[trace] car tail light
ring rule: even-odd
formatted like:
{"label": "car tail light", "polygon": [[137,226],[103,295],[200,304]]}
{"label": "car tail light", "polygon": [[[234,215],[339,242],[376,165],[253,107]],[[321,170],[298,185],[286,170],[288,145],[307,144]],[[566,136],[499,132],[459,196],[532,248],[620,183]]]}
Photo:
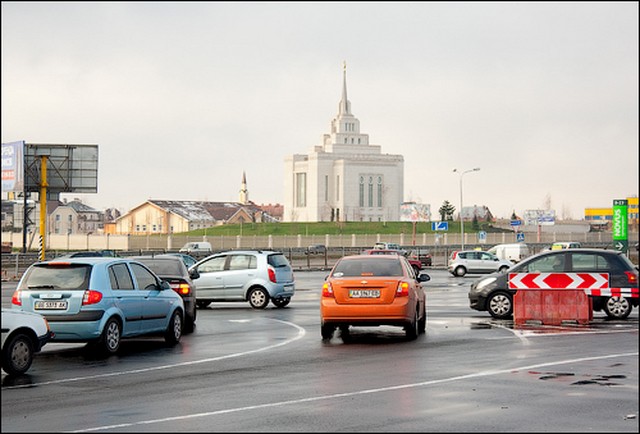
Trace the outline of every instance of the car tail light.
{"label": "car tail light", "polygon": [[404,297],[409,296],[409,283],[404,281],[400,281],[398,285],[396,292],[396,297]]}
{"label": "car tail light", "polygon": [[271,268],[268,268],[268,274],[269,280],[273,283],[277,283],[276,277],[275,270]]}
{"label": "car tail light", "polygon": [[15,290],[12,296],[11,303],[14,305],[18,306],[22,306],[21,297],[21,290]]}
{"label": "car tail light", "polygon": [[331,285],[329,282],[325,282],[322,287],[322,297],[329,297],[334,298],[334,293]]}
{"label": "car tail light", "polygon": [[191,288],[189,284],[187,283],[172,283],[171,286],[174,291],[181,295],[189,295],[191,292]]}
{"label": "car tail light", "polygon": [[82,304],[83,305],[89,305],[99,303],[102,299],[103,296],[101,292],[93,290],[85,290],[83,297]]}
{"label": "car tail light", "polygon": [[625,273],[627,277],[628,283],[632,285],[637,285],[638,283],[638,277],[634,272],[630,271],[625,271]]}

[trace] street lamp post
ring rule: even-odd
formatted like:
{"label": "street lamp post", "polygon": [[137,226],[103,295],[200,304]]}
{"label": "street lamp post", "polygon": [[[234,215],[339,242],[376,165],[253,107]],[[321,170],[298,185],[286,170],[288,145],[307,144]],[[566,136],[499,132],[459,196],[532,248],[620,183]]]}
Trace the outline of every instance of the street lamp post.
{"label": "street lamp post", "polygon": [[460,171],[457,169],[453,169],[453,172],[456,172],[460,174],[460,208],[459,213],[460,219],[461,241],[461,250],[464,250],[464,231],[463,216],[462,212],[463,208],[463,175],[467,173],[472,172],[478,171],[481,169],[478,167],[464,171]]}

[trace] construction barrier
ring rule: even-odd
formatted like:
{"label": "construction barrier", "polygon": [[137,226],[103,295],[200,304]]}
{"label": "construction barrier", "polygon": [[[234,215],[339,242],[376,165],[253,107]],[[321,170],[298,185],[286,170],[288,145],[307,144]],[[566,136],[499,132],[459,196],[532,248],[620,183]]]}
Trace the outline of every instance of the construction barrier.
{"label": "construction barrier", "polygon": [[513,316],[515,325],[523,325],[529,322],[538,322],[545,325],[561,325],[566,322],[574,322],[578,324],[589,324],[593,319],[593,311],[592,300],[583,290],[561,289],[530,289],[526,290],[518,290],[514,296],[514,307]]}
{"label": "construction barrier", "polygon": [[509,288],[518,290],[514,295],[513,306],[514,325],[523,325],[529,322],[537,322],[547,325],[561,325],[565,322],[571,322],[579,324],[589,324],[593,319],[593,305],[592,300],[589,296],[590,291],[599,291],[606,290],[609,286],[609,273],[509,273]]}

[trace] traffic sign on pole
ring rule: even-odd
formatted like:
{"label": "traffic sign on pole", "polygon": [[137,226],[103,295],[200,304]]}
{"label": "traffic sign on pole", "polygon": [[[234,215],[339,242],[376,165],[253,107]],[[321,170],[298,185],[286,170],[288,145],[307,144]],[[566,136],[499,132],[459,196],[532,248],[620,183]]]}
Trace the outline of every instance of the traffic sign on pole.
{"label": "traffic sign on pole", "polygon": [[628,203],[626,199],[619,199],[613,201],[612,231],[613,245],[616,250],[627,253],[628,247]]}

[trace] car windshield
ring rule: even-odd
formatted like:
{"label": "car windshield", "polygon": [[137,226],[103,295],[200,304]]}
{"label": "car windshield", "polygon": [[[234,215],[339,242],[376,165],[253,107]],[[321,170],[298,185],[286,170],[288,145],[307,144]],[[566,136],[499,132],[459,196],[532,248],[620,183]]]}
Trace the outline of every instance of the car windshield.
{"label": "car windshield", "polygon": [[399,260],[390,260],[372,257],[366,260],[357,259],[343,260],[339,262],[336,265],[332,273],[332,277],[345,277],[368,276],[401,276],[404,274]]}
{"label": "car windshield", "polygon": [[88,282],[91,270],[91,265],[85,264],[71,264],[67,263],[61,264],[55,264],[50,263],[46,264],[37,264],[33,266],[23,280],[20,289],[41,289],[46,288],[72,290],[84,290],[88,288]]}

